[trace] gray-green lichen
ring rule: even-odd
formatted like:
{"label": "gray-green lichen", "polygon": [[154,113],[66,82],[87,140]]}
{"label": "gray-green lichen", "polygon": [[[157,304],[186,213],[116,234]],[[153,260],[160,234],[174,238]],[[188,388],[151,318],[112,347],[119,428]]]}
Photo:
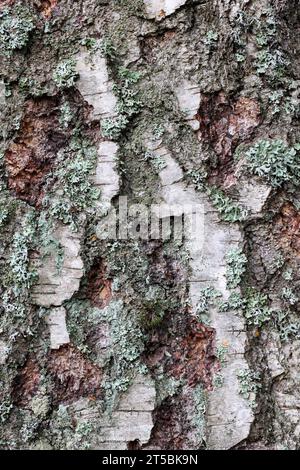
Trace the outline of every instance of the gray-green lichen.
{"label": "gray-green lichen", "polygon": [[12,8],[6,8],[0,12],[0,50],[8,54],[16,50],[23,49],[27,44],[30,38],[30,34],[35,28],[35,16],[31,9],[19,2]]}
{"label": "gray-green lichen", "polygon": [[[255,4],[229,5],[226,23],[222,2],[214,2],[214,16],[209,3],[189,2],[166,18],[145,19],[144,1],[97,2],[88,0],[83,2],[64,1],[46,20],[44,13],[17,3],[12,7],[2,9],[0,16],[0,49],[4,64],[1,72],[6,84],[6,104],[0,130],[4,171],[6,163],[6,151],[19,137],[24,121],[23,108],[30,99],[36,102],[46,96],[56,99],[59,124],[45,144],[44,155],[53,147],[55,158],[45,179],[38,207],[32,207],[9,188],[7,174],[1,170],[0,210],[1,244],[1,308],[0,349],[2,361],[0,419],[3,424],[0,439],[2,448],[85,449],[97,447],[105,412],[112,415],[133,384],[136,374],[150,374],[156,385],[158,401],[149,445],[162,449],[165,443],[157,430],[162,420],[169,447],[175,446],[176,437],[170,426],[180,422],[185,446],[191,437],[195,447],[205,448],[210,390],[225,392],[234,345],[218,342],[214,348],[212,316],[219,315],[234,328],[244,317],[248,336],[247,359],[250,369],[241,369],[238,375],[241,395],[252,402],[254,398],[260,411],[242,446],[277,446],[280,441],[291,447],[299,446],[297,435],[298,412],[292,405],[297,392],[297,342],[299,338],[297,258],[297,233],[288,234],[298,224],[296,215],[285,221],[287,203],[297,204],[299,133],[295,119],[298,114],[296,45],[289,31],[294,31],[296,15],[285,1],[280,5],[261,0]],[[218,290],[227,285],[229,298],[221,300],[217,291],[209,288],[215,281],[208,279],[199,287],[200,301],[194,314],[188,292],[188,282],[192,260],[183,243],[131,241],[104,241],[97,238],[98,206],[102,194],[94,187],[93,179],[97,166],[99,141],[117,138],[120,146],[117,168],[120,176],[120,187],[131,203],[156,203],[161,190],[158,174],[166,168],[164,161],[147,150],[145,143],[150,135],[161,142],[180,166],[186,187],[196,189],[198,198],[209,198],[214,208],[211,240],[218,233],[234,238],[239,225],[243,239],[243,249],[225,250]],[[212,142],[203,142],[198,130],[192,129],[178,107],[174,91],[184,79],[189,79],[199,87],[201,95],[247,96],[260,101],[262,112],[260,125],[239,152],[241,159],[223,158],[214,152],[216,126],[209,129]],[[79,287],[64,304],[71,346],[66,345],[59,350],[54,369],[50,371],[49,361],[57,352],[50,350],[49,331],[45,320],[51,309],[34,307],[30,293],[37,276],[30,259],[38,257],[43,264],[52,254],[58,279],[66,261],[63,247],[52,231],[57,223],[71,227],[73,236],[78,236],[83,267]],[[100,51],[106,57],[118,104],[118,116],[104,120],[94,119],[87,101],[79,92],[74,58],[83,48],[92,56]],[[61,379],[65,371],[60,362],[66,360],[68,348],[73,348],[90,367],[98,366],[103,374],[103,396],[89,399],[76,396],[67,401],[56,402],[55,366]],[[274,189],[263,209],[252,219],[239,200],[241,174],[256,187],[260,179]],[[30,397],[15,384],[26,383],[39,374],[41,383]],[[278,238],[282,241],[282,262],[272,266],[271,252],[278,251]],[[219,103],[218,109],[206,110],[208,125],[226,104]],[[188,321],[197,322],[197,336],[188,329]],[[199,371],[195,374],[193,342]],[[233,121],[237,116],[225,114],[223,118]],[[206,355],[202,360],[197,352],[204,350]],[[284,380],[278,380],[283,369],[285,373]],[[108,305],[99,307],[99,298]],[[188,406],[183,393],[191,398]]]}

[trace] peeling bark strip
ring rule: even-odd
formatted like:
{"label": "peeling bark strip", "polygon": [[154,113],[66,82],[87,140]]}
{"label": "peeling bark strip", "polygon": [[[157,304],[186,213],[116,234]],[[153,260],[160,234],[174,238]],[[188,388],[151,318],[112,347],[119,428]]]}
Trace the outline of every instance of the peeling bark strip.
{"label": "peeling bark strip", "polygon": [[104,141],[100,143],[98,151],[98,159],[96,169],[96,173],[94,177],[94,182],[95,186],[99,187],[101,191],[101,197],[100,204],[103,210],[109,210],[113,197],[117,195],[119,191],[120,178],[118,173],[116,170],[118,162],[118,158],[117,155],[119,148],[116,143],[108,141]]}
{"label": "peeling bark strip", "polygon": [[[250,407],[240,395],[237,371],[248,367],[244,358],[246,341],[245,322],[232,312],[220,313],[215,308],[210,311],[211,321],[210,325],[216,330],[216,345],[226,349],[226,362],[223,372],[225,381],[220,389],[211,391],[208,396],[208,410],[207,423],[208,433],[207,442],[210,449],[229,449],[248,437],[251,424],[254,418]],[[191,276],[190,281],[190,298],[195,314],[200,298],[202,289],[206,287],[212,287],[222,294],[225,299],[230,295],[226,287],[226,265],[225,258],[226,252],[239,243],[241,239],[238,229],[220,226],[217,214],[204,197],[197,194],[192,187],[187,187],[181,180],[179,175],[174,176],[174,162],[170,154],[166,153],[167,157],[165,159],[166,167],[159,173],[163,187],[162,196],[165,202],[170,206],[175,205],[179,207],[188,203],[203,205],[205,214],[205,228],[204,238],[189,241],[187,246],[190,253]],[[159,148],[154,151],[161,153]]]}
{"label": "peeling bark strip", "polygon": [[53,232],[53,239],[63,247],[63,258],[61,267],[57,267],[57,256],[55,253],[51,254],[44,259],[37,258],[33,259],[33,264],[37,270],[39,278],[38,283],[32,288],[32,297],[35,304],[43,307],[60,306],[65,300],[69,300],[78,289],[83,275],[83,264],[80,255],[80,240],[82,235],[82,231],[78,233],[73,233],[67,226],[61,225]]}
{"label": "peeling bark strip", "polygon": [[52,309],[47,319],[48,325],[49,323],[50,335],[51,349],[59,349],[63,345],[68,344],[70,341],[69,336],[66,325],[66,313],[64,307],[59,307],[61,308]]}
{"label": "peeling bark strip", "polygon": [[97,52],[93,57],[89,54],[85,52],[80,52],[76,58],[76,69],[79,74],[78,88],[83,97],[93,109],[93,114],[96,119],[111,117],[117,114],[116,109],[116,98],[112,92],[113,82],[109,80],[108,69],[106,60],[100,52]]}
{"label": "peeling bark strip", "polygon": [[100,433],[98,440],[99,448],[111,450],[124,450],[128,448],[131,442],[137,441],[141,445],[145,444],[149,441],[151,432],[153,426],[152,417],[152,411],[154,410],[156,393],[153,383],[150,377],[146,376],[137,376],[124,397],[122,397],[117,408],[109,418],[105,419],[101,422]]}
{"label": "peeling bark strip", "polygon": [[186,0],[144,0],[146,12],[149,18],[161,19],[172,14],[179,8],[186,3]]}
{"label": "peeling bark strip", "polygon": [[[299,13],[296,0],[211,0],[127,0],[117,1],[0,0],[0,354],[1,376],[0,401],[0,449],[106,449],[180,450],[197,449],[300,449],[300,322],[299,231],[300,223],[299,32]],[[168,236],[142,238],[143,214],[134,215],[132,208],[146,209],[159,228],[170,227]],[[120,219],[120,202],[127,200],[128,216]]]}

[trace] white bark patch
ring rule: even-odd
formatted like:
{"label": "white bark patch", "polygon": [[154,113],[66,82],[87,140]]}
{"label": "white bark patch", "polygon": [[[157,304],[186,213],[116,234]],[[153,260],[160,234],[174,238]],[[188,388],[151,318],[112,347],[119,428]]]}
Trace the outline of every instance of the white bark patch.
{"label": "white bark patch", "polygon": [[[233,312],[222,313],[216,308],[210,308],[210,315],[211,325],[216,331],[216,338],[217,346],[226,347],[226,360],[222,370],[224,385],[208,393],[207,420],[207,443],[209,449],[229,449],[248,437],[251,425],[254,418],[250,404],[240,395],[240,386],[237,374],[239,370],[248,370],[248,365],[245,359],[246,337],[244,318]],[[186,246],[189,250],[191,259],[190,297],[194,313],[200,298],[201,289],[208,286],[213,287],[227,299],[229,295],[226,285],[226,253],[233,247],[237,246],[241,240],[241,235],[238,227],[221,223],[217,212],[211,205],[206,196],[195,191],[193,187],[187,185],[182,181],[174,180],[173,175],[177,162],[170,163],[172,157],[169,152],[166,158],[166,167],[159,173],[162,185],[161,196],[166,204],[176,207],[190,205],[190,207],[198,205],[203,207],[204,223],[203,235],[188,241]],[[191,213],[184,216],[189,220]],[[165,184],[167,180],[170,184]]]}
{"label": "white bark patch", "polygon": [[155,408],[156,402],[156,392],[154,384],[150,376],[146,375],[137,375],[129,389],[122,396],[115,410],[110,414],[100,414],[99,407],[95,407],[95,402],[85,398],[81,399],[74,403],[69,407],[72,412],[75,416],[78,424],[85,423],[95,423],[99,430],[90,449],[109,450],[126,450],[128,442],[138,439],[141,444],[146,444],[150,438],[153,425],[152,413]]}
{"label": "white bark patch", "polygon": [[118,160],[118,153],[119,147],[116,143],[109,141],[105,141],[100,143],[98,154],[98,158],[96,170],[94,177],[94,184],[101,189],[101,194],[98,206],[99,206],[99,214],[103,215],[97,226],[97,235],[101,238],[113,238],[116,236],[115,231],[116,224],[114,212],[111,210],[112,206],[111,201],[119,192],[120,184],[120,178],[117,170]]}
{"label": "white bark patch", "polygon": [[118,194],[119,190],[119,183],[120,179],[119,175],[117,171],[117,165],[118,161],[117,154],[119,148],[118,144],[111,141],[105,141],[100,143],[99,147],[98,156],[95,178],[93,183],[101,189],[101,204],[106,204],[109,208],[112,198]]}
{"label": "white bark patch", "polygon": [[64,251],[64,257],[61,269],[58,271],[57,262],[57,254],[53,253],[44,259],[38,258],[33,260],[39,276],[38,283],[32,288],[32,298],[35,304],[43,307],[60,306],[65,300],[69,300],[78,289],[80,284],[80,280],[83,275],[83,263],[80,256],[80,242],[83,231],[73,232],[68,225],[59,224],[53,234],[53,238],[60,243]]}
{"label": "white bark patch", "polygon": [[281,346],[279,339],[277,339],[275,334],[269,336],[269,339],[266,344],[266,350],[267,354],[266,355],[269,371],[272,378],[274,379],[280,376],[285,373],[285,368],[283,367],[284,361],[284,355],[281,350],[280,352]]}
{"label": "white bark patch", "polygon": [[50,345],[51,349],[59,349],[63,345],[68,344],[70,341],[69,334],[67,330],[66,319],[66,313],[65,308],[61,307],[59,308],[55,308],[51,310],[49,315],[47,318],[47,322],[49,326],[50,332]]}
{"label": "white bark patch", "polygon": [[[77,55],[77,72],[79,73],[78,88],[82,95],[89,105],[93,107],[94,117],[100,120],[109,118],[113,118],[117,116],[117,99],[113,92],[113,81],[109,79],[108,69],[106,60],[99,51],[92,56],[86,52],[82,52]],[[92,177],[94,185],[100,188],[101,194],[98,206],[103,214],[108,213],[111,206],[111,199],[119,193],[119,176],[117,170],[117,155],[119,148],[118,144],[111,141],[104,141],[99,144],[97,167],[95,173]]]}
{"label": "white bark patch", "polygon": [[0,340],[0,365],[4,365],[8,356],[9,350],[7,344],[7,343],[2,340]]}
{"label": "white bark patch", "polygon": [[155,387],[152,380],[149,376],[137,376],[131,386],[121,399],[116,411],[112,413],[111,418],[105,418],[101,424],[99,436],[99,449],[118,449],[123,450],[127,449],[127,442],[132,441],[139,440],[141,444],[145,444],[149,441],[153,426],[152,413],[155,407],[156,395]]}
{"label": "white bark patch", "polygon": [[117,99],[112,91],[113,83],[109,78],[108,70],[106,60],[102,55],[100,51],[99,51],[92,56],[87,52],[80,52],[76,57],[76,69],[79,74],[79,79],[77,82],[77,86],[82,96],[89,105],[93,107],[94,118],[99,119],[112,117],[117,115],[116,106],[117,108]]}
{"label": "white bark patch", "polygon": [[254,216],[259,215],[262,211],[267,200],[271,192],[271,187],[257,182],[253,182],[241,181],[238,188],[239,192],[239,204],[249,210],[250,215]]}
{"label": "white bark patch", "polygon": [[183,178],[183,173],[180,167],[176,161],[170,156],[168,150],[164,147],[158,147],[153,152],[158,159],[163,159],[165,163],[165,166],[160,172],[161,185],[166,186],[172,184],[179,181]]}
{"label": "white bark patch", "polygon": [[5,85],[3,81],[0,81],[0,116],[3,110],[4,112],[4,107],[6,99],[5,98]]}
{"label": "white bark patch", "polygon": [[185,117],[192,129],[196,131],[199,130],[199,121],[195,118],[198,112],[200,107],[201,97],[200,90],[199,86],[188,81],[185,79],[175,91],[180,109],[185,116]]}
{"label": "white bark patch", "polygon": [[148,18],[153,19],[151,18],[161,19],[172,14],[179,8],[185,4],[187,0],[144,0],[145,8]]}

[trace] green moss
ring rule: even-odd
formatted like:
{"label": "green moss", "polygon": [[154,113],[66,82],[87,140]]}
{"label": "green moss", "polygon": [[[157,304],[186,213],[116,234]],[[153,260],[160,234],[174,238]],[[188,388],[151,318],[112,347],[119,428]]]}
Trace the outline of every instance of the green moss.
{"label": "green moss", "polygon": [[126,272],[126,265],[131,268],[130,259],[132,252],[134,252],[136,257],[137,267],[140,260],[140,249],[138,243],[136,245],[134,249],[130,243],[127,248],[123,242],[119,240],[109,241],[107,245],[107,252],[108,268],[112,276],[123,274]]}
{"label": "green moss", "polygon": [[113,62],[116,58],[116,48],[113,43],[109,37],[107,37],[100,41],[101,40],[91,37],[87,37],[81,40],[81,45],[86,47],[89,51],[95,52],[100,50],[105,57],[109,60]]}
{"label": "green moss", "polygon": [[236,61],[241,64],[245,61],[247,57],[247,53],[246,48],[247,42],[246,38],[252,26],[254,19],[252,15],[245,11],[239,10],[235,12],[235,13],[231,21],[232,25],[231,36],[234,42],[235,56]]}
{"label": "green moss", "polygon": [[41,257],[42,260],[50,255],[54,255],[56,262],[57,274],[59,274],[61,270],[63,264],[64,258],[64,250],[60,242],[57,241],[53,236],[53,229],[54,227],[53,220],[49,219],[45,213],[42,212],[38,215],[37,213],[37,231],[35,235]]}
{"label": "green moss", "polygon": [[141,142],[143,134],[143,121],[137,120],[136,125],[132,128],[128,128],[128,132],[120,147],[119,156],[119,172],[122,177],[123,185],[130,185],[132,196],[131,203],[142,203],[148,206],[152,204],[156,203],[156,192],[159,187],[159,178],[157,178],[157,172],[154,161],[145,159],[146,150],[143,142]]}
{"label": "green moss", "polygon": [[140,312],[140,322],[141,326],[147,330],[151,330],[160,326],[167,312],[174,310],[178,307],[176,298],[170,298],[166,297],[166,291],[162,286],[151,285],[147,288],[145,288],[144,298],[141,303]]}
{"label": "green moss", "polygon": [[169,307],[169,303],[166,299],[159,299],[147,300],[143,301],[143,312],[141,315],[141,325],[147,330],[155,329],[161,324],[164,318],[165,314]]}

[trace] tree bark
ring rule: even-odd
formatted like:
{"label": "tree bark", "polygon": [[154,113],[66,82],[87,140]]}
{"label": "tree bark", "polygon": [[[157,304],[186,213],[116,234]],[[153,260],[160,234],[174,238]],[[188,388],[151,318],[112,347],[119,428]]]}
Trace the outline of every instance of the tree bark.
{"label": "tree bark", "polygon": [[299,272],[300,178],[299,155],[299,12],[297,0],[35,0],[28,1],[0,0],[0,229],[0,353],[1,375],[0,404],[0,444],[2,449],[300,449],[299,382],[300,367]]}

